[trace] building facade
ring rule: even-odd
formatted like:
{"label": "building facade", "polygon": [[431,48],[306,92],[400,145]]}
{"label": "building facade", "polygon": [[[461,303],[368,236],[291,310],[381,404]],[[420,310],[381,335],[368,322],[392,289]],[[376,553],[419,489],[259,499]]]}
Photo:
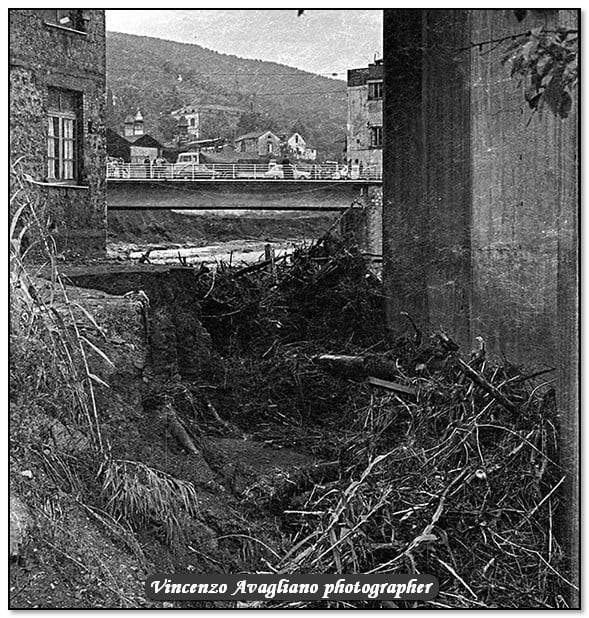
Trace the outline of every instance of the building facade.
{"label": "building facade", "polygon": [[208,105],[192,104],[173,111],[169,114],[174,118],[177,119],[182,128],[182,132],[188,135],[194,139],[198,139],[204,137],[217,137],[222,129],[224,133],[228,131],[234,136],[235,130],[244,110],[234,107],[222,105]]}
{"label": "building facade", "polygon": [[366,168],[380,175],[382,169],[383,135],[383,86],[384,69],[382,60],[378,60],[364,68],[348,70],[347,100],[348,104],[346,160],[353,173],[363,173]]}
{"label": "building facade", "polygon": [[131,163],[143,163],[147,157],[152,161],[161,155],[163,147],[161,143],[151,136],[145,133],[143,116],[140,110],[137,110],[135,115],[128,115],[124,122],[124,132],[123,136],[108,128],[106,133],[107,141],[107,152],[109,157],[113,157]]}
{"label": "building facade", "polygon": [[278,157],[281,153],[281,146],[282,142],[281,138],[270,131],[261,131],[249,133],[238,137],[235,141],[235,148],[236,152],[261,157]]}
{"label": "building facade", "polygon": [[[106,242],[106,145],[104,121],[106,64],[104,11],[72,9],[10,9],[10,154],[12,163],[25,174],[27,194],[42,206],[46,223],[60,252],[67,256],[104,254]],[[18,195],[12,207],[18,207]]]}
{"label": "building facade", "polygon": [[298,132],[294,132],[286,141],[289,151],[292,152],[295,158],[310,161],[316,160],[317,154],[317,150],[308,146],[306,140]]}
{"label": "building facade", "polygon": [[111,129],[107,129],[106,133],[107,141],[107,152],[109,157],[120,159],[128,163],[144,163],[146,157],[152,161],[162,154],[163,146],[151,136],[146,134],[124,137],[118,134]]}

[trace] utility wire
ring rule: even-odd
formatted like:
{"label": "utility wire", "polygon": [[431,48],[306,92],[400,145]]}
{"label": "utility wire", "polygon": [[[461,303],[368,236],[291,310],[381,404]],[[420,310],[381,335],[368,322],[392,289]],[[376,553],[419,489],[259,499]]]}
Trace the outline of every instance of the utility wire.
{"label": "utility wire", "polygon": [[184,71],[177,68],[173,71],[162,69],[150,69],[146,68],[141,70],[117,67],[110,67],[109,71],[119,72],[146,73],[165,73],[171,76],[178,74],[189,77],[198,75],[203,76],[266,76],[270,77],[277,76],[285,76],[301,78],[327,77],[348,74],[345,72],[321,73],[284,73],[280,72],[274,73],[242,72],[232,73],[206,72],[187,70]]}

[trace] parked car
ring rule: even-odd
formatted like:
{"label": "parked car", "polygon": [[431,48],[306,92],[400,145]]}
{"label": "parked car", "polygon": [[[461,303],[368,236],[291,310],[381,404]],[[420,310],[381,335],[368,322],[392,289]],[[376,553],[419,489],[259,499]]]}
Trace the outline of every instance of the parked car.
{"label": "parked car", "polygon": [[[263,174],[265,178],[276,179],[285,179],[284,166],[281,164],[276,164]],[[307,180],[311,179],[311,174],[310,172],[297,169],[295,166],[291,166],[292,172],[292,178],[295,180],[299,180],[303,179]],[[288,172],[287,177],[288,179]]]}

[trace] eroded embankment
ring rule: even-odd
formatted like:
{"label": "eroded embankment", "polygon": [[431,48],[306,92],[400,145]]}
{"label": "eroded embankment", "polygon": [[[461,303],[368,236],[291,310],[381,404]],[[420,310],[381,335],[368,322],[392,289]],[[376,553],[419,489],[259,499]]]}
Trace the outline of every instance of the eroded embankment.
{"label": "eroded embankment", "polygon": [[[69,588],[52,600],[57,606],[102,603],[109,607],[143,605],[141,582],[146,570],[192,570],[203,573],[246,571],[297,573],[433,573],[440,579],[441,596],[427,607],[555,607],[563,604],[563,554],[555,535],[560,479],[553,391],[543,377],[510,365],[493,365],[484,357],[484,345],[470,361],[478,382],[462,366],[459,351],[446,336],[429,336],[408,323],[408,336],[392,342],[385,330],[382,288],[359,255],[328,238],[283,263],[254,271],[138,268],[128,273],[69,272],[86,307],[96,295],[95,320],[107,332],[99,337],[86,322],[85,334],[115,357],[106,370],[99,354],[91,358],[93,371],[112,387],[96,386],[98,416],[107,454],[100,465],[88,458],[89,448],[69,457],[62,442],[40,453],[29,445],[48,444],[45,428],[31,441],[22,422],[13,437],[18,446],[11,469],[11,487],[38,523],[49,512],[50,521],[21,552],[13,580],[23,606],[47,603],[50,588],[30,587],[25,566],[53,574],[65,563]],[[122,594],[112,594],[113,564],[101,564],[62,540],[59,546],[51,531],[76,524],[63,505],[73,497],[76,517],[93,509],[105,520],[91,520],[99,537],[95,553],[102,555],[114,542],[122,546],[116,563],[133,574]],[[316,355],[332,352],[348,366],[337,375],[325,372]],[[90,587],[72,565],[91,563]],[[357,607],[379,607],[378,602],[357,602]],[[67,425],[84,435],[84,423]],[[22,400],[19,409],[29,414],[30,403]],[[22,474],[30,464],[32,479]]]}

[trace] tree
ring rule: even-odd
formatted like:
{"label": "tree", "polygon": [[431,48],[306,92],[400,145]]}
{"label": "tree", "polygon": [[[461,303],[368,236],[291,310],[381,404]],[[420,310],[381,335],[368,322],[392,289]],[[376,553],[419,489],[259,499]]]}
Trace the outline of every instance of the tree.
{"label": "tree", "polygon": [[166,115],[159,118],[157,126],[158,134],[165,140],[171,140],[177,135],[178,131],[178,124],[177,120],[173,116]]}
{"label": "tree", "polygon": [[571,110],[574,92],[578,83],[578,31],[561,28],[554,30],[545,30],[540,27],[532,30],[513,41],[506,51],[502,62],[510,64],[512,77],[519,77],[524,84],[526,101],[534,111],[541,111],[545,103],[555,115],[565,119]]}

